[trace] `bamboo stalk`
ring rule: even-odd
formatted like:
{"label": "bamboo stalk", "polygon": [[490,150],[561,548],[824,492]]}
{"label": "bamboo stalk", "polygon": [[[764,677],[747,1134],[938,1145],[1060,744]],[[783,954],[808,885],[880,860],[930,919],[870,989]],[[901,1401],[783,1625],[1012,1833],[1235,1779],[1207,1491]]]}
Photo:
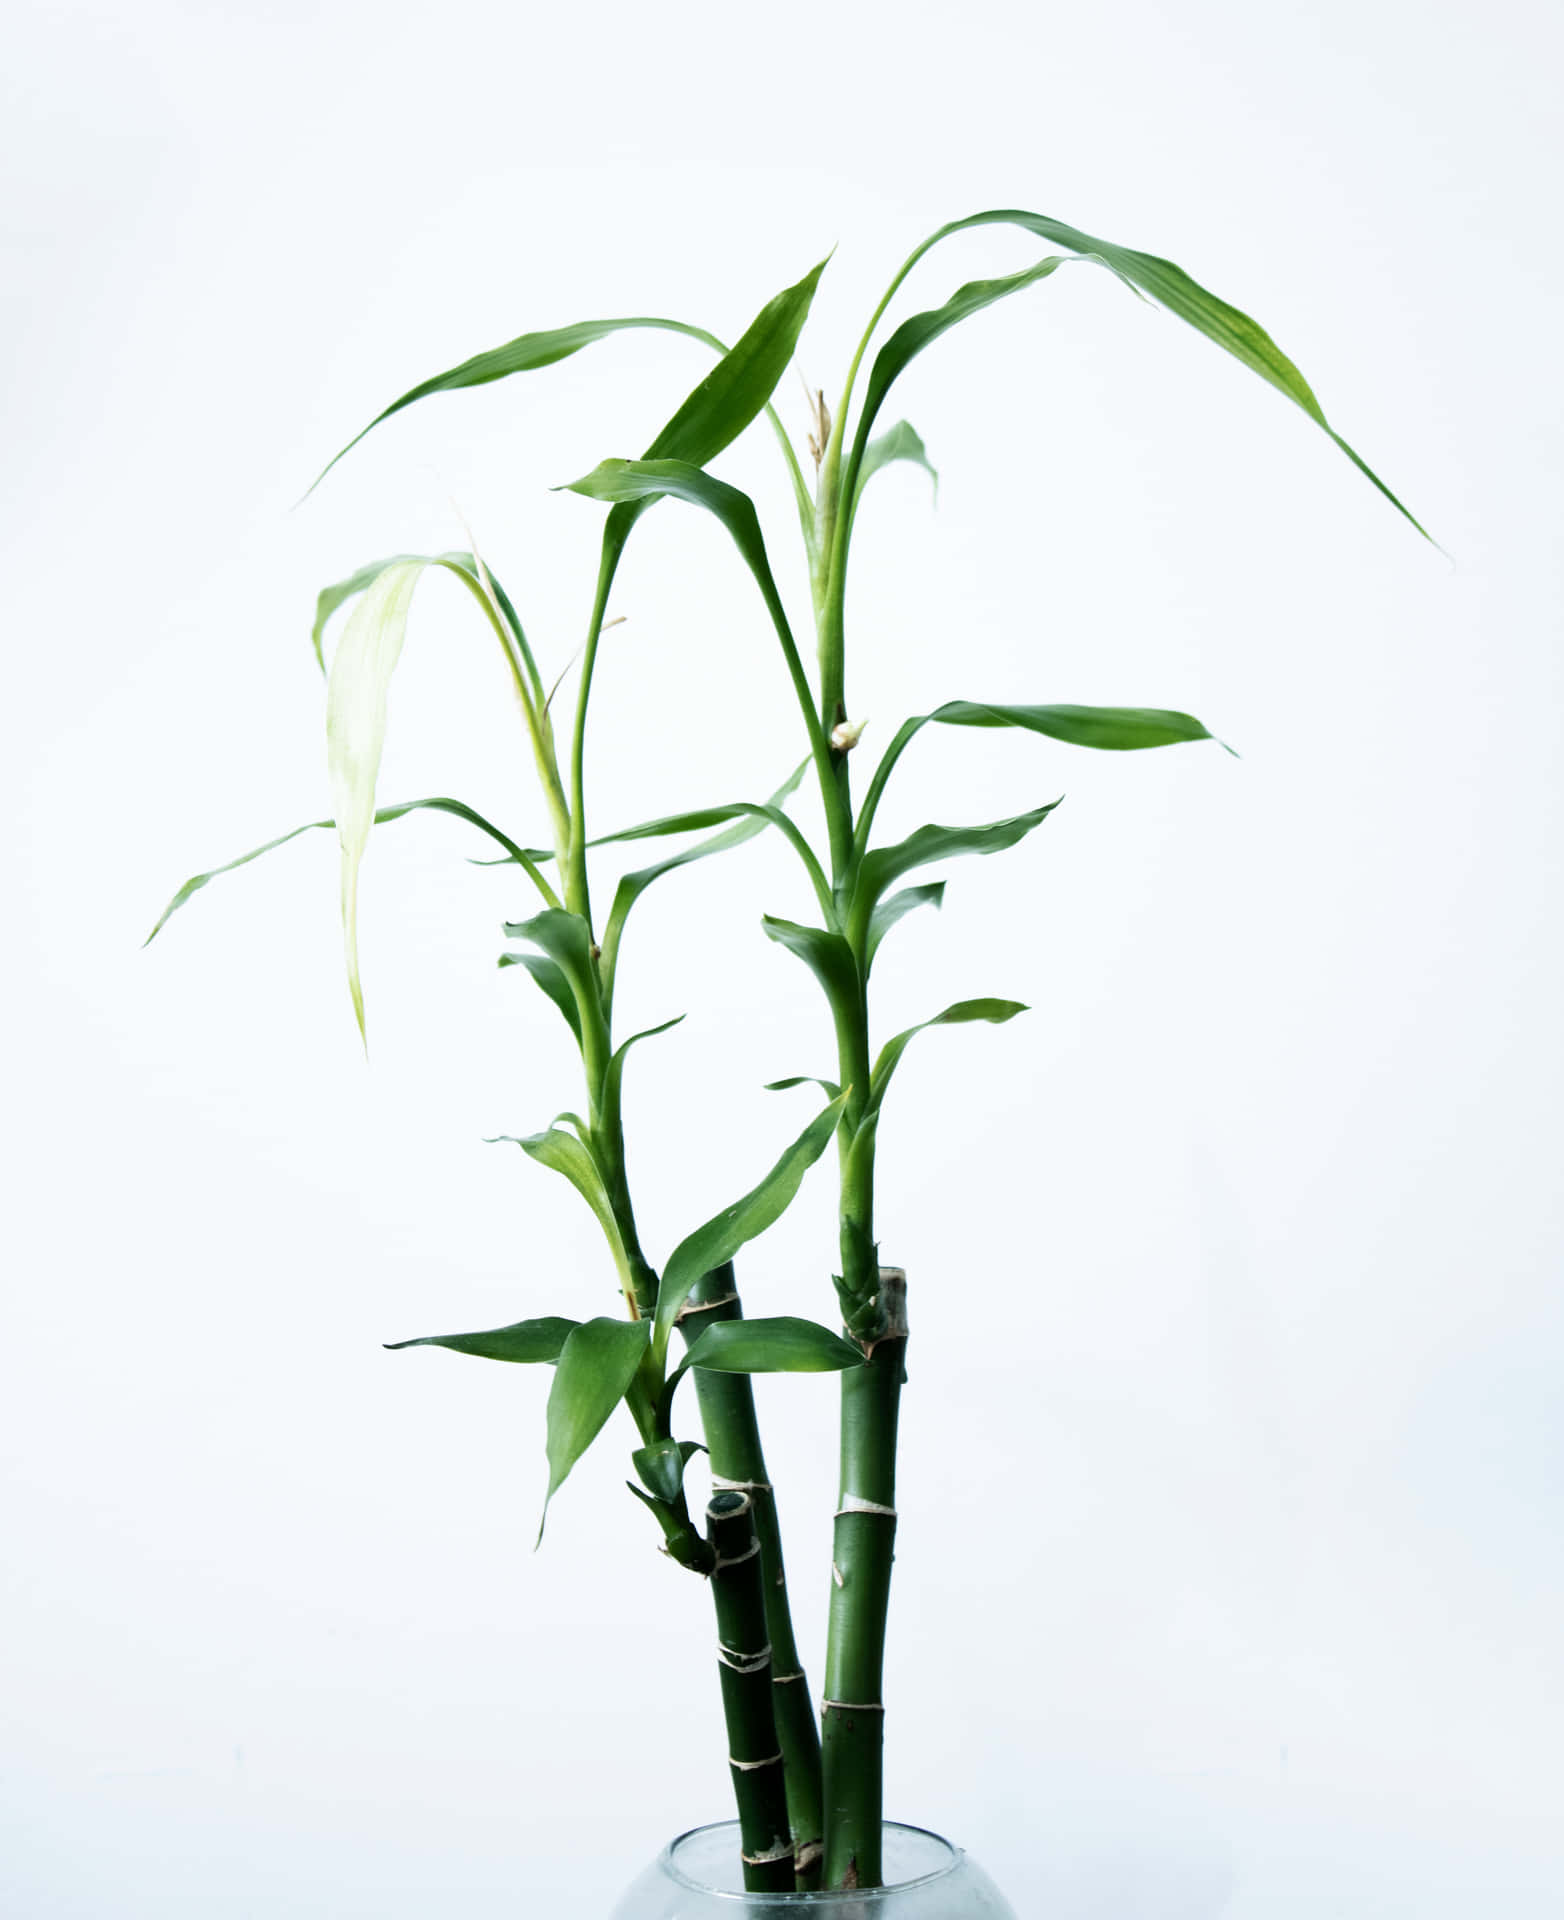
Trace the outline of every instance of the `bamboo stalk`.
{"label": "bamboo stalk", "polygon": [[[819,1886],[823,1851],[823,1819],[820,1735],[792,1624],[775,1495],[767,1473],[750,1376],[696,1369],[693,1373],[714,1484],[749,1493],[760,1550],[762,1582],[768,1636],[772,1650],[773,1707],[782,1754],[798,1891],[807,1891]],[[715,1321],[743,1318],[734,1269],[730,1262],[703,1277],[692,1290],[677,1324],[688,1343]]]}
{"label": "bamboo stalk", "polygon": [[826,1823],[825,1885],[832,1888],[871,1888],[882,1884],[883,1764],[883,1661],[896,1528],[895,1487],[896,1438],[907,1334],[905,1273],[882,1267],[879,1271],[879,1328],[865,1344],[867,1365],[842,1374],[840,1493],[835,1523],[822,1738]]}
{"label": "bamboo stalk", "polygon": [[749,1892],[794,1891],[794,1851],[790,1831],[783,1762],[773,1709],[772,1660],[765,1613],[760,1542],[755,1531],[753,1502],[746,1492],[727,1490],[714,1493],[707,1507],[708,1539],[716,1557],[710,1579],[717,1620],[719,1672],[729,1741],[730,1769],[740,1825],[744,1885]]}

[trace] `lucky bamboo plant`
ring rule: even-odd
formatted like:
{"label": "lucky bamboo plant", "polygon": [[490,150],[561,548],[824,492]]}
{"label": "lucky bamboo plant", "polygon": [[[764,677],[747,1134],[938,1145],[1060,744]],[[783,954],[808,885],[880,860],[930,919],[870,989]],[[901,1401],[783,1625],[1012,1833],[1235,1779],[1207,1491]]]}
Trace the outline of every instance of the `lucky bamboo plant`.
{"label": "lucky bamboo plant", "polygon": [[[638,459],[606,459],[571,489],[608,506],[565,754],[553,730],[554,699],[511,600],[475,551],[377,561],[320,594],[312,636],[319,659],[333,615],[354,603],[330,662],[325,716],[335,818],[341,849],[341,901],[351,999],[363,1029],[356,928],[359,865],[372,827],[423,807],[455,814],[486,835],[537,894],[537,911],[504,929],[519,946],[499,963],[523,968],[567,1022],[581,1055],[585,1106],[516,1144],[573,1183],[603,1228],[623,1305],[614,1316],[529,1318],[497,1330],[397,1342],[555,1367],[547,1408],[548,1501],[622,1402],[637,1429],[631,1490],[654,1518],[669,1556],[710,1585],[745,1885],[759,1891],[865,1888],[881,1884],[883,1663],[896,1519],[896,1435],[908,1329],[905,1274],[880,1264],[875,1203],[877,1125],[903,1051],[925,1026],[1010,1020],[1023,1006],[1000,998],[963,1000],[874,1048],[870,987],[880,944],[909,911],[942,901],[943,880],[902,881],[952,856],[1005,851],[1041,825],[1057,801],[991,824],[924,827],[891,844],[875,837],[876,811],[908,747],[927,725],[1013,729],[1088,749],[1134,750],[1214,738],[1192,715],[1164,709],[949,701],[900,725],[856,801],[849,771],[862,734],[847,696],[846,617],[854,524],[866,486],[888,463],[911,460],[933,472],[920,437],[905,420],[881,427],[887,399],[906,366],[948,330],[1075,262],[1092,264],[1185,321],[1300,406],[1409,521],[1418,524],[1330,425],[1303,376],[1260,326],[1164,260],[1103,241],[1040,214],[992,210],[943,226],[910,254],[869,319],[833,406],[814,395],[807,471],[771,401],[814,301],[825,262],[771,300],[730,350],[703,328],[652,316],[594,321],[523,335],[412,388],[370,426],[429,396],[547,367],[622,329],[665,328],[700,341],[717,361]],[[806,873],[818,912],[812,925],[766,915],[763,931],[808,966],[825,998],[837,1060],[819,1084],[827,1102],[752,1191],[684,1238],[655,1269],[638,1236],[620,1100],[628,1050],[647,1033],[616,1039],[615,990],[628,916],[653,881],[770,829],[780,833]],[[592,688],[620,559],[649,506],[671,497],[715,514],[753,577],[797,706],[807,758],[767,799],[721,804],[594,837],[588,831],[586,746]],[[498,642],[537,775],[549,845],[531,848],[449,797],[375,809],[388,694],[417,580],[433,565],[462,581]],[[778,1518],[747,1375],[788,1369],[841,1372],[840,1484],[834,1526],[823,1700],[817,1720],[791,1627]],[[833,1138],[838,1145],[839,1225],[832,1300],[821,1279],[804,1317],[743,1319],[733,1258],[780,1215]],[[753,501],[708,466],[764,412],[787,468],[802,536],[814,617],[814,678],[788,618]],[[955,233],[1001,223],[1054,249],[1019,273],[970,283],[876,339],[892,301],[924,256]],[[593,910],[590,849],[721,829],[619,879],[607,914]],[[690,1376],[713,1490],[699,1528],[684,1483],[697,1447],[678,1388]],[[818,786],[826,834],[817,848],[786,808],[806,772]],[[226,866],[187,881],[157,925],[175,910]]]}

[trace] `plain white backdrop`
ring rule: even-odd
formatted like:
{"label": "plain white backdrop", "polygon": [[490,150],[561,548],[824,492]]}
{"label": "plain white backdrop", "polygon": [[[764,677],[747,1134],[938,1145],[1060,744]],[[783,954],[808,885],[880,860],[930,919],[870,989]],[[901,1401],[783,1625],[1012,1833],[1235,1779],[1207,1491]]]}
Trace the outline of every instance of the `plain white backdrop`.
{"label": "plain white backdrop", "polygon": [[[725,1810],[706,1605],[622,1490],[629,1426],[612,1428],[566,1489],[535,1557],[545,1376],[380,1342],[614,1303],[595,1228],[563,1183],[482,1136],[532,1130],[575,1099],[574,1059],[553,1011],[493,958],[526,896],[454,820],[417,816],[378,836],[365,867],[366,1068],[341,979],[333,846],[316,835],[212,887],[144,954],[137,944],[179,880],[327,810],[312,596],[366,558],[462,545],[468,520],[550,664],[564,665],[586,619],[600,508],[547,489],[645,443],[707,364],[691,342],[629,334],[548,371],[415,408],[289,511],[328,453],[412,382],[524,330],[617,312],[674,313],[729,334],[834,244],[799,366],[828,392],[889,273],[932,226],[985,205],[1024,205],[1173,258],[1272,328],[1346,433],[1456,558],[1424,545],[1295,409],[1191,332],[1088,270],[1059,275],[938,344],[898,390],[943,476],[888,472],[865,510],[851,613],[852,704],[880,748],[901,716],[953,696],[1187,707],[1235,746],[1099,757],[1003,734],[926,739],[911,754],[884,831],[1067,803],[1016,853],[952,866],[945,914],[908,921],[882,967],[884,1032],[974,993],[1028,1000],[1024,1021],[925,1037],[883,1131],[882,1244],[910,1273],[914,1316],[889,1714],[891,1809],[973,1846],[1030,1920],[1400,1920],[1564,1913],[1557,1726],[1564,1703],[1564,1308],[1560,1288],[1560,584],[1556,20],[1528,3],[1032,8],[797,8],[75,4],[20,8],[4,72],[8,915],[5,1710],[0,1909],[19,1920],[600,1915],[667,1835]],[[808,905],[782,851],[759,842],[649,895],[625,949],[624,1030],[689,1013],[631,1072],[631,1167],[653,1258],[751,1182],[807,1112],[761,1082],[831,1068],[811,982],[757,927]],[[763,793],[800,757],[784,676],[742,570],[715,526],[665,506],[641,528],[618,590],[589,767],[601,826]],[[543,830],[503,678],[464,595],[423,586],[394,700],[382,799],[454,792],[530,839]],[[762,1383],[808,1661],[818,1677],[833,1476],[830,1380]],[[830,1314],[826,1173],[743,1265],[752,1310]],[[719,467],[757,495],[798,618],[805,598],[773,449],[752,433]],[[898,312],[1039,251],[996,231],[937,252]],[[804,395],[790,374],[778,401],[801,442]]]}

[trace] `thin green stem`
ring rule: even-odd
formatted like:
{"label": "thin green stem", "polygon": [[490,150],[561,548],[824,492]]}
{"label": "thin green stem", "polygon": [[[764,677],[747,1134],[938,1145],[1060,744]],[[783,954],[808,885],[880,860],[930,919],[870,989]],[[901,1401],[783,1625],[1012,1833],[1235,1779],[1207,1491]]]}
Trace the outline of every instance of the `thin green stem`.
{"label": "thin green stem", "polygon": [[852,823],[849,809],[841,795],[834,762],[842,756],[834,756],[815,705],[815,697],[802,664],[787,616],[769,569],[755,575],[779,639],[800,710],[803,715],[825,807],[833,864],[838,875],[851,856]]}
{"label": "thin green stem", "polygon": [[587,716],[598,649],[611,588],[634,516],[623,516],[617,507],[610,512],[604,532],[598,579],[581,669],[572,736],[569,837],[564,869],[567,907],[590,921],[590,906],[586,862],[586,828],[584,794],[584,769]]}
{"label": "thin green stem", "polygon": [[[483,611],[504,652],[528,732],[541,787],[550,816],[557,856],[562,855],[569,840],[569,818],[554,751],[552,731],[542,702],[537,668],[511,605],[503,599],[476,552],[473,557],[480,576],[476,581],[463,570],[453,570]],[[561,904],[534,865],[518,849],[519,862],[553,905]]]}
{"label": "thin green stem", "polygon": [[817,620],[820,640],[821,716],[829,730],[845,712],[843,640],[846,558],[865,431],[861,422],[845,474],[842,469],[842,456],[854,388],[862,362],[881,319],[911,271],[944,234],[943,229],[919,245],[900,267],[875,309],[850,362],[821,468],[815,553]]}

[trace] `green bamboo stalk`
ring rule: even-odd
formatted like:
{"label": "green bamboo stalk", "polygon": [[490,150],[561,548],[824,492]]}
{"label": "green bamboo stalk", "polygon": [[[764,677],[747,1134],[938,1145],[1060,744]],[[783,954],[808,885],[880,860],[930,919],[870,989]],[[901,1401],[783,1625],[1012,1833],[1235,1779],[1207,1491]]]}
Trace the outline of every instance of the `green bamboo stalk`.
{"label": "green bamboo stalk", "polygon": [[[797,1890],[808,1891],[819,1886],[823,1853],[823,1816],[820,1737],[807,1681],[798,1653],[789,1603],[775,1495],[767,1473],[750,1376],[695,1369],[694,1377],[714,1486],[749,1494],[758,1539],[766,1626],[772,1652],[773,1710],[782,1754]],[[704,1276],[692,1291],[677,1324],[688,1343],[715,1321],[743,1318],[733,1266],[729,1263]]]}
{"label": "green bamboo stalk", "polygon": [[825,1884],[832,1888],[870,1888],[882,1884],[883,1762],[883,1661],[896,1528],[895,1487],[896,1438],[907,1334],[905,1275],[899,1268],[879,1269],[879,1331],[864,1342],[869,1364],[842,1375],[840,1491],[834,1526],[832,1580],[822,1735],[826,1822]]}
{"label": "green bamboo stalk", "polygon": [[719,1671],[728,1733],[733,1790],[739,1814],[744,1884],[748,1892],[794,1891],[794,1852],[790,1832],[783,1763],[773,1710],[772,1655],[765,1614],[760,1543],[755,1530],[751,1495],[734,1489],[715,1492],[707,1507],[708,1539],[716,1558],[710,1580],[717,1620]]}

